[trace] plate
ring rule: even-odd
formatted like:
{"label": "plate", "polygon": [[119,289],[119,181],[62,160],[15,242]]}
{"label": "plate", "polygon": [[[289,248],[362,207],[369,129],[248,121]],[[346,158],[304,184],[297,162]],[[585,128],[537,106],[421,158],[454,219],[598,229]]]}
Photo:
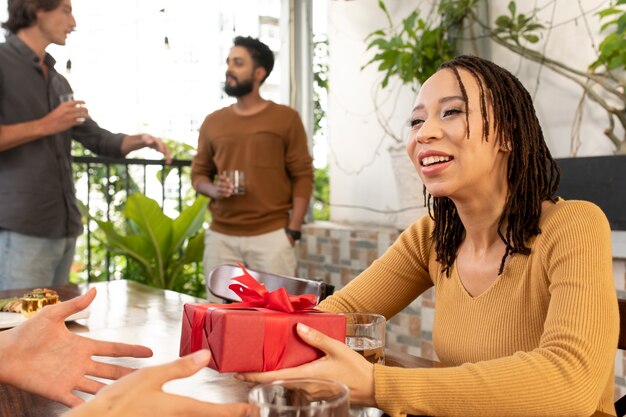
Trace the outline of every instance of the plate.
{"label": "plate", "polygon": [[[24,317],[21,313],[5,312],[0,312],[0,329],[5,329],[14,327],[28,320],[29,318]],[[83,310],[70,316],[65,319],[66,322],[89,317],[89,310]]]}

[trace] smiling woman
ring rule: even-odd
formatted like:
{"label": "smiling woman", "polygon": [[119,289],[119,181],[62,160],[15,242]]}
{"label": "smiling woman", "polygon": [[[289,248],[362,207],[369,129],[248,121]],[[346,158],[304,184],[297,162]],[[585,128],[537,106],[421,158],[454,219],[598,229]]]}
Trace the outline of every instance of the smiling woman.
{"label": "smiling woman", "polygon": [[391,318],[432,286],[437,292],[433,338],[437,355],[446,368],[402,369],[370,363],[344,345],[337,343],[310,329],[298,329],[303,340],[327,353],[326,357],[298,368],[244,375],[247,380],[261,382],[277,378],[320,377],[342,381],[350,387],[352,404],[380,407],[390,415],[513,416],[588,416],[598,411],[613,415],[613,365],[619,327],[617,304],[613,282],[610,231],[605,215],[592,203],[557,199],[558,169],[548,151],[528,92],[513,74],[484,59],[463,55],[443,64],[421,87],[411,117],[412,128],[407,149],[429,195],[430,213],[406,229],[384,255],[341,290],[318,305],[320,310],[336,312],[372,312]]}

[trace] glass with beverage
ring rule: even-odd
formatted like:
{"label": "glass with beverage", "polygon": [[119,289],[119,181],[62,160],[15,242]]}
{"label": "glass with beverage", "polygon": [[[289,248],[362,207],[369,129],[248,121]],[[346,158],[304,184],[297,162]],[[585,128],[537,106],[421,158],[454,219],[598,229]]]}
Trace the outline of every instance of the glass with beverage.
{"label": "glass with beverage", "polygon": [[378,314],[368,313],[339,313],[346,317],[346,345],[361,354],[370,362],[376,364],[384,364],[384,353],[385,339],[386,321],[384,316]]}
{"label": "glass with beverage", "polygon": [[233,195],[245,195],[245,172],[241,170],[226,170],[222,172],[222,175],[229,179],[233,186]]}
{"label": "glass with beverage", "polygon": [[[372,313],[338,313],[346,316],[346,345],[363,356],[367,360],[373,364],[384,364],[384,352],[386,328],[386,321],[384,316]],[[350,411],[350,417],[380,417],[384,414],[378,408],[353,406]]]}
{"label": "glass with beverage", "polygon": [[349,417],[349,390],[347,386],[340,382],[314,378],[301,378],[303,379],[279,380],[259,385],[250,390],[248,399],[251,406],[250,417]]}
{"label": "glass with beverage", "polygon": [[[75,94],[71,93],[60,94],[59,99],[60,103],[61,103],[78,100],[74,97],[74,95]],[[81,117],[76,119],[78,122],[83,123],[86,119]],[[79,105],[79,107],[84,107],[81,105]]]}

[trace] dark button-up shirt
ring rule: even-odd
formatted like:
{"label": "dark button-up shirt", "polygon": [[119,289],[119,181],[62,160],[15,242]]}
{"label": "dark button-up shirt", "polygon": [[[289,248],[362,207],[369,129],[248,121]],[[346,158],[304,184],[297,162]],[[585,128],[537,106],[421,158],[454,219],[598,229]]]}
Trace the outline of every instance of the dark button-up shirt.
{"label": "dark button-up shirt", "polygon": [[[125,134],[114,134],[100,127],[90,118],[85,122],[66,131],[40,138],[5,151],[0,152],[0,228],[32,236],[51,238],[78,236],[82,231],[81,218],[76,201],[71,164],[71,139],[77,140],[90,150],[103,156],[121,157],[121,143]],[[54,69],[55,60],[47,53],[44,62],[48,69],[48,79],[44,77],[35,53],[15,35],[9,35],[6,42],[0,44],[0,126],[21,123],[40,119],[59,105],[59,95],[72,92],[69,82]]]}

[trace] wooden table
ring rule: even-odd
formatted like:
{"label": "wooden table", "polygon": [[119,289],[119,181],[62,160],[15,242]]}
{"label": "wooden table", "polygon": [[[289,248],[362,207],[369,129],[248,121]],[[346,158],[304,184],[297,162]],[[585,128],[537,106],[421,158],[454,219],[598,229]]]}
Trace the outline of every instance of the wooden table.
{"label": "wooden table", "polygon": [[[152,288],[132,281],[121,280],[108,282],[94,283],[88,286],[97,288],[98,293],[90,308],[90,318],[68,323],[68,327],[72,332],[97,339],[145,345],[154,350],[154,357],[146,359],[122,358],[107,358],[108,362],[134,367],[140,367],[168,362],[178,358],[182,313],[184,303],[203,301],[190,296],[169,291]],[[221,374],[206,367],[193,376],[183,380],[168,382],[165,387],[166,391],[193,397],[201,400],[219,403],[246,402],[249,389],[254,384],[242,382],[232,378],[232,374]],[[63,405],[0,383],[0,416],[47,417],[59,416],[68,409]],[[406,354],[386,350],[386,363],[391,366],[412,367],[428,367],[439,366],[436,362]],[[65,286],[56,288],[63,301],[86,291],[87,287]],[[23,295],[23,290],[0,292],[0,298]],[[597,413],[591,417],[609,417],[607,414]]]}

